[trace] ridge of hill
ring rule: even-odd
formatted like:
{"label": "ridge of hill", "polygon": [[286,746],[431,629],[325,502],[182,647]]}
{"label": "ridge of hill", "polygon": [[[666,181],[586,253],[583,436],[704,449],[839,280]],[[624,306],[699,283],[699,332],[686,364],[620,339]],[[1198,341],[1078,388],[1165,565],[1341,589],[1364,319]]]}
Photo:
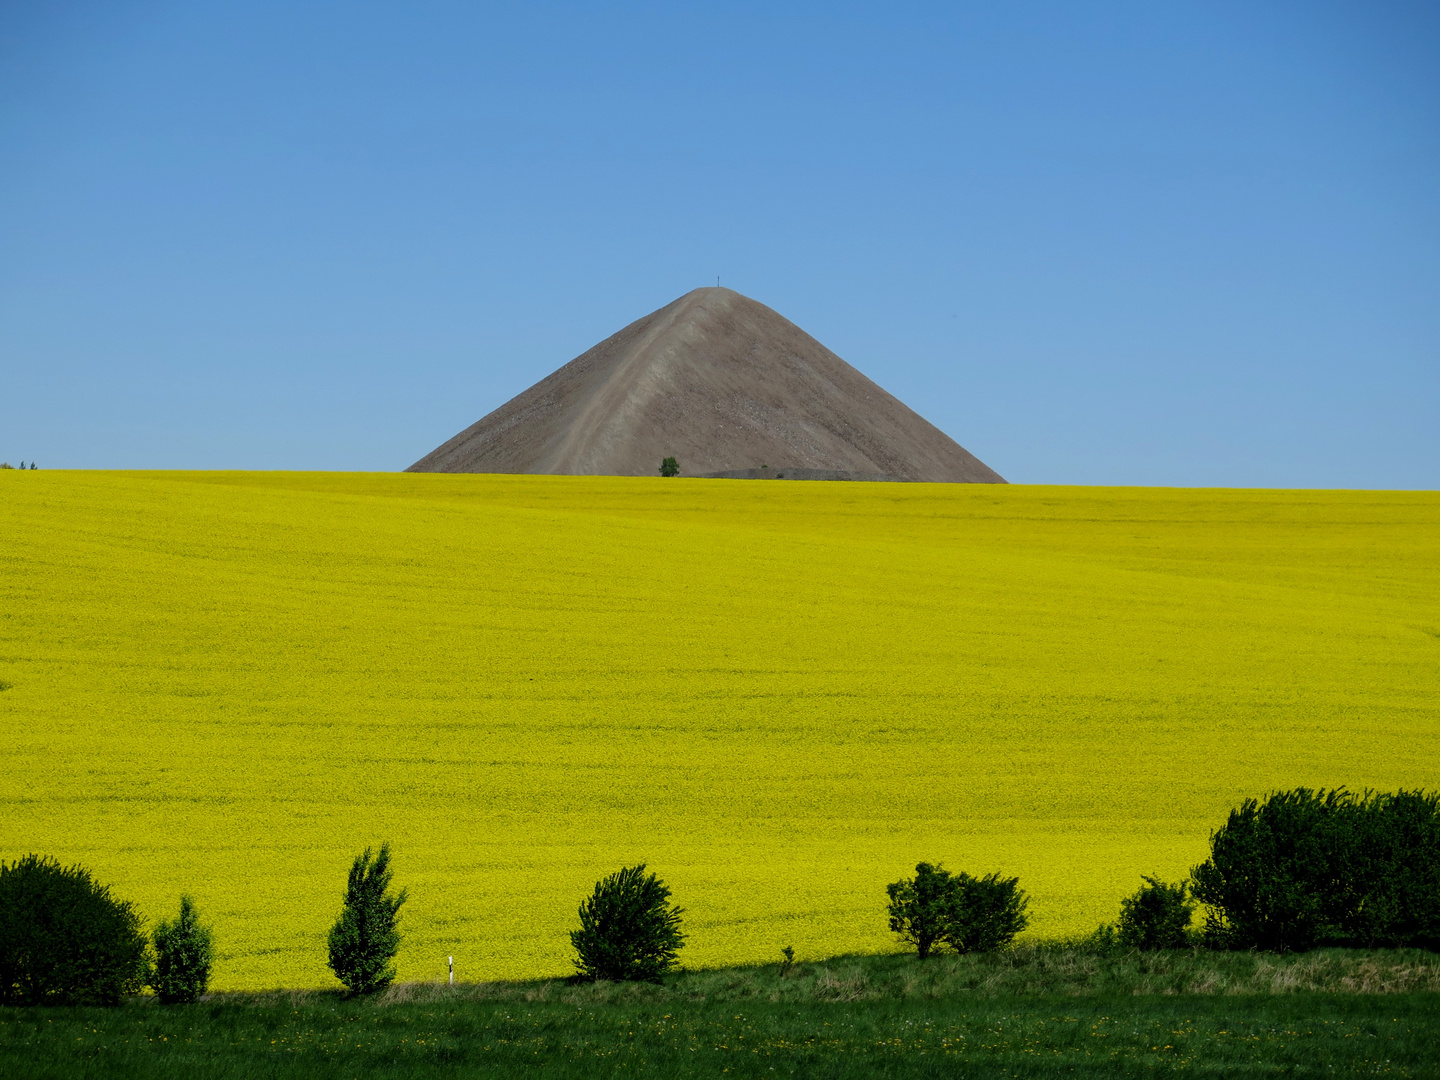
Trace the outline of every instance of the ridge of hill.
{"label": "ridge of hill", "polygon": [[541,473],[583,475],[654,475],[663,456],[677,456],[686,476],[743,473],[762,468],[929,482],[1005,483],[1003,478],[945,434],[777,312],[726,287],[699,288],[625,327],[509,401],[410,466],[410,472]]}

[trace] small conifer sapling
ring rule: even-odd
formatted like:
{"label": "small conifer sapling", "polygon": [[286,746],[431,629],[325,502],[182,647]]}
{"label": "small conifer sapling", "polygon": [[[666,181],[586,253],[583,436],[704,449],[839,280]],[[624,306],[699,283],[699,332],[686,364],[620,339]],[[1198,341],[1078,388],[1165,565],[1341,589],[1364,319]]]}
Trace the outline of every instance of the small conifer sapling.
{"label": "small conifer sapling", "polygon": [[408,898],[405,889],[391,895],[390,847],[387,841],[373,857],[370,847],[355,859],[350,871],[342,912],[329,932],[329,964],[336,975],[352,994],[368,994],[384,989],[393,981],[396,973],[394,961],[401,939],[398,929],[398,911]]}
{"label": "small conifer sapling", "polygon": [[195,1002],[206,991],[213,964],[213,937],[210,928],[201,923],[191,897],[182,895],[178,918],[172,922],[160,921],[153,934],[155,958],[150,984],[163,1004],[179,1004]]}
{"label": "small conifer sapling", "polygon": [[669,904],[670,890],[653,874],[645,875],[645,864],[625,868],[597,882],[592,895],[582,902],[579,909],[580,928],[569,935],[577,953],[576,966],[581,978],[591,980],[660,982],[663,975],[677,964],[677,955],[686,938],[680,929],[682,909]]}

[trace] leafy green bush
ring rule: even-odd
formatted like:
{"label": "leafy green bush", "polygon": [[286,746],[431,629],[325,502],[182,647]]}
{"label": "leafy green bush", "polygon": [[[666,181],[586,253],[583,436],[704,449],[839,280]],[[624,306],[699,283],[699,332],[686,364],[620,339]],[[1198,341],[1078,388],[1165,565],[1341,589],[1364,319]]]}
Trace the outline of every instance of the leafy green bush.
{"label": "leafy green bush", "polygon": [[392,878],[389,843],[383,843],[374,858],[368,846],[354,861],[350,870],[342,912],[329,933],[329,966],[352,994],[367,994],[386,988],[395,978],[394,959],[402,939],[397,927],[399,909],[407,900],[406,890],[391,896],[388,891]]}
{"label": "leafy green bush", "polygon": [[1155,877],[1143,876],[1144,885],[1133,895],[1123,900],[1116,937],[1121,945],[1144,951],[1185,947],[1188,943],[1188,932],[1195,905],[1189,902],[1187,881],[1170,885]]}
{"label": "leafy green bush", "polygon": [[1417,946],[1440,948],[1440,794],[1401,791],[1397,793],[1368,795],[1359,805],[1363,819],[1362,840],[1359,846],[1357,875],[1363,884],[1363,900],[1345,924],[1346,936],[1357,945],[1394,947]]}
{"label": "leafy green bush", "polygon": [[1003,947],[1028,925],[1028,898],[1018,886],[1018,878],[1002,878],[996,873],[978,879],[964,872],[952,874],[939,866],[923,862],[916,865],[916,876],[887,885],[889,924],[891,930],[916,947],[919,959],[925,960],[937,946],[945,945],[957,952],[981,952]]}
{"label": "leafy green bush", "polygon": [[1347,909],[1354,906],[1353,857],[1358,840],[1352,797],[1342,791],[1297,790],[1272,794],[1262,802],[1250,799],[1231,812],[1225,825],[1210,836],[1211,857],[1192,871],[1195,898],[1208,905],[1207,935],[1229,947],[1285,951],[1310,949],[1319,941],[1338,936]]}
{"label": "leafy green bush", "polygon": [[790,974],[794,966],[795,960],[795,953],[792,946],[788,945],[782,948],[782,952],[783,960],[779,972],[779,978],[785,978]]}
{"label": "leafy green bush", "polygon": [[1302,788],[1273,794],[1262,801],[1246,800],[1211,837],[1211,857],[1192,871],[1195,898],[1208,906],[1206,936],[1223,947],[1299,952],[1321,944],[1422,945],[1440,942],[1440,796],[1414,792],[1352,794],[1341,789],[1324,792]]}
{"label": "leafy green bush", "polygon": [[1102,923],[1094,932],[1080,940],[1080,948],[1088,952],[1104,956],[1109,956],[1121,950],[1121,946],[1118,933],[1114,924]]}
{"label": "leafy green bush", "polygon": [[143,987],[148,973],[147,943],[139,917],[129,903],[116,900],[81,867],[64,868],[56,860],[31,854],[11,864],[0,863],[0,1003],[33,1005],[55,1003],[112,1004]]}
{"label": "leafy green bush", "polygon": [[962,872],[957,875],[959,882],[957,908],[945,940],[957,952],[987,952],[1007,945],[1030,924],[1026,912],[1028,897],[1018,886],[1018,878],[1001,878],[997,872],[981,878],[974,878]]}
{"label": "leafy green bush", "polygon": [[662,461],[659,471],[662,477],[673,477],[678,475],[680,470],[676,458],[672,456],[667,456]]}
{"label": "leafy green bush", "polygon": [[590,980],[661,982],[663,974],[675,966],[686,935],[680,932],[682,909],[669,905],[670,890],[653,874],[645,876],[645,864],[625,868],[597,882],[593,892],[579,907],[580,929],[569,934],[578,955],[575,963],[581,977]]}
{"label": "leafy green bush", "polygon": [[213,938],[211,930],[200,922],[190,896],[181,896],[179,915],[174,922],[160,922],[153,933],[155,961],[150,983],[162,1004],[193,1003],[206,991],[213,962]]}
{"label": "leafy green bush", "polygon": [[889,928],[917,949],[919,960],[926,960],[934,948],[943,941],[949,926],[955,899],[955,880],[949,871],[924,861],[916,865],[916,876],[887,884]]}

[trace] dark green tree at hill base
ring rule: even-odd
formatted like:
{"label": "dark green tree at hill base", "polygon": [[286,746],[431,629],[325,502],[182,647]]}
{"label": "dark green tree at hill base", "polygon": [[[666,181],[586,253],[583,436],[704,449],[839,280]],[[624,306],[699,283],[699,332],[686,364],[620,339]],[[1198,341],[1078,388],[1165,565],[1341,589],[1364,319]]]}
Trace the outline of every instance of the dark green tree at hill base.
{"label": "dark green tree at hill base", "polygon": [[956,876],[959,880],[957,912],[945,937],[946,943],[957,952],[986,952],[1001,948],[1011,943],[1016,935],[1028,927],[1028,895],[1018,887],[1018,878],[1002,878],[997,872],[976,878],[962,872]]}
{"label": "dark green tree at hill base", "polygon": [[394,960],[402,938],[398,930],[398,911],[407,899],[406,890],[391,896],[389,889],[393,874],[390,868],[390,849],[387,841],[373,858],[370,847],[355,859],[350,871],[342,912],[329,933],[329,966],[352,994],[367,994],[386,988],[395,978]]}
{"label": "dark green tree at hill base", "polygon": [[916,866],[916,876],[912,879],[903,879],[887,886],[889,921],[890,929],[917,948],[919,959],[925,960],[944,937],[954,910],[954,879],[950,872],[923,861]]}
{"label": "dark green tree at hill base", "polygon": [[1018,886],[1018,878],[1002,878],[997,872],[978,878],[961,871],[953,874],[937,865],[922,862],[916,866],[916,876],[888,885],[890,929],[916,947],[919,959],[926,959],[936,947],[944,945],[959,953],[992,951],[1009,943],[1028,926],[1028,897]]}
{"label": "dark green tree at hill base", "polygon": [[114,1004],[143,988],[148,973],[147,942],[141,930],[141,920],[130,904],[115,899],[81,867],[62,867],[55,859],[31,854],[10,864],[0,863],[0,1003],[29,1005],[50,1004]]}
{"label": "dark green tree at hill base", "polygon": [[193,1002],[206,992],[213,963],[213,938],[211,930],[200,922],[192,900],[189,896],[181,896],[179,914],[174,922],[160,921],[153,934],[155,961],[150,983],[162,1004],[180,1004]]}
{"label": "dark green tree at hill base", "polygon": [[1182,948],[1189,944],[1188,933],[1195,905],[1188,900],[1188,881],[1170,885],[1155,877],[1143,876],[1144,886],[1133,895],[1121,901],[1121,913],[1116,937],[1119,945],[1144,951]]}
{"label": "dark green tree at hill base", "polygon": [[680,469],[676,458],[672,456],[668,456],[663,459],[659,470],[661,477],[673,477],[679,475]]}
{"label": "dark green tree at hill base", "polygon": [[1211,837],[1211,857],[1192,871],[1194,897],[1209,907],[1205,937],[1220,947],[1282,952],[1307,950],[1318,945],[1401,946],[1440,947],[1440,795],[1413,791],[1353,794],[1342,789],[1328,791],[1299,788],[1244,802]]}
{"label": "dark green tree at hill base", "polygon": [[645,864],[625,868],[597,882],[592,895],[581,903],[579,910],[580,928],[569,935],[579,957],[575,961],[580,977],[591,980],[660,982],[663,975],[675,966],[686,936],[680,930],[682,910],[669,904],[670,890],[653,874],[645,875]]}

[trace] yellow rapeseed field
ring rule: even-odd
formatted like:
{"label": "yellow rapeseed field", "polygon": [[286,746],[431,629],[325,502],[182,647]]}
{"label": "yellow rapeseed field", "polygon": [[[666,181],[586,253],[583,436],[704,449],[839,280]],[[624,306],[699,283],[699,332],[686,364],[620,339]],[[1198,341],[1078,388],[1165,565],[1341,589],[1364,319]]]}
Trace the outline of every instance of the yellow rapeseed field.
{"label": "yellow rapeseed field", "polygon": [[1033,935],[1087,932],[1150,872],[1176,879],[1204,855],[1207,833],[1240,798],[1291,785],[1440,787],[1440,493],[1111,489],[498,476],[0,472],[0,859],[34,850],[85,864],[154,920],[190,891],[218,931],[218,988],[332,985],[323,947],[353,854],[390,839],[399,883],[410,887],[400,978],[439,979],[451,953],[464,980],[565,973],[576,904],[600,874],[642,860],[663,875],[688,913],[690,966],[776,958],[788,943],[803,957],[890,948],[882,888],[925,858],[955,868],[1018,874],[1032,898]]}

